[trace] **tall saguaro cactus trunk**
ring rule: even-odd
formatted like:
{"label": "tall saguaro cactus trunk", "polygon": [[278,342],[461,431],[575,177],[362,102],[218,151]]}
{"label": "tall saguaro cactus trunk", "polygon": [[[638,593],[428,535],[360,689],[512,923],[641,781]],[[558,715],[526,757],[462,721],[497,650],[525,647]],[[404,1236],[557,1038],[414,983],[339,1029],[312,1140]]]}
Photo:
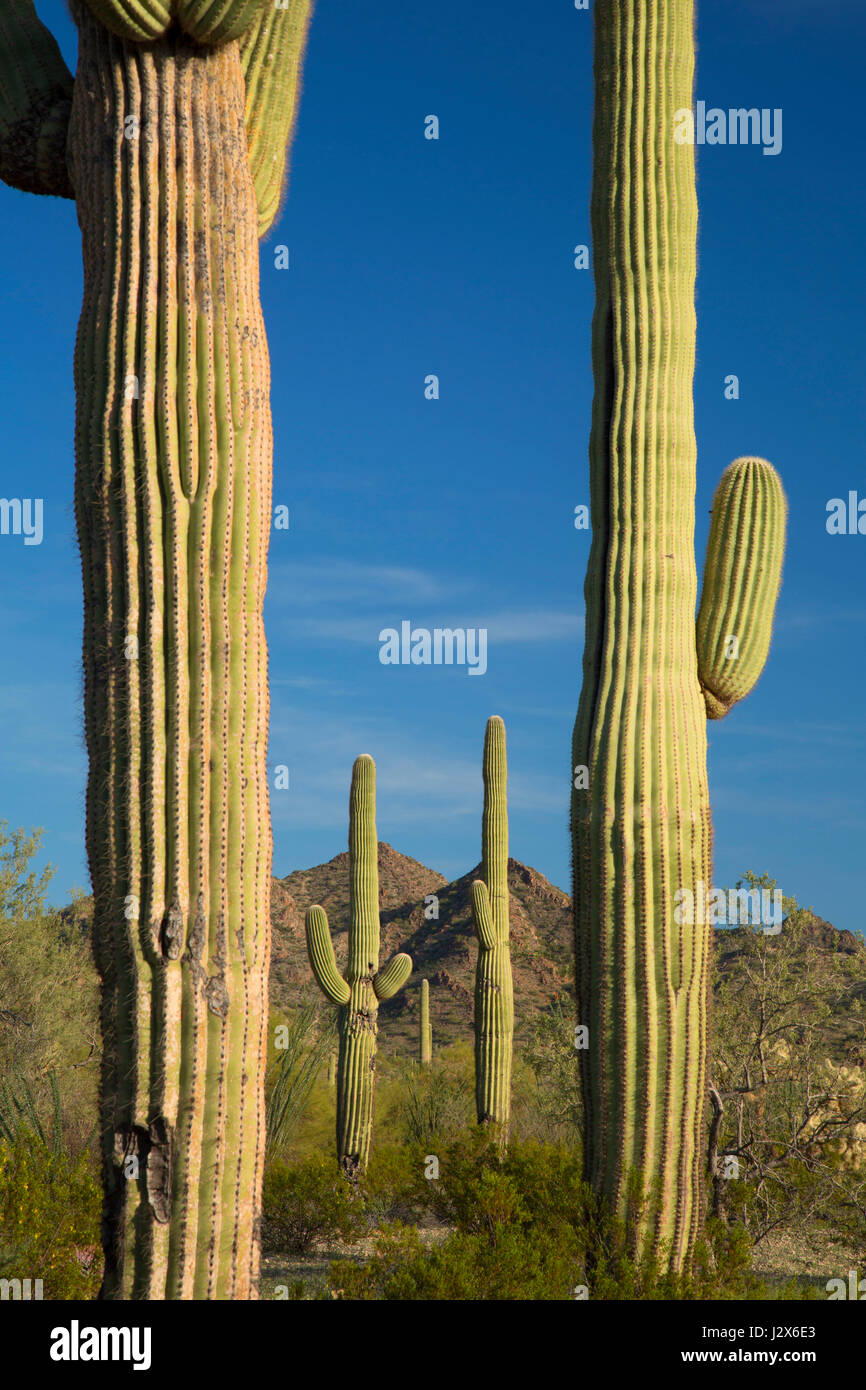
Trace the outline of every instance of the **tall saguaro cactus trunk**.
{"label": "tall saguaro cactus trunk", "polygon": [[372,1139],[379,1004],[394,996],[412,972],[412,959],[401,951],[379,970],[380,932],[375,762],[369,755],[361,755],[353,766],[349,810],[350,917],[347,966],[343,976],[338,970],[326,912],[319,904],[309,907],[305,921],[307,948],[312,971],[322,991],[338,1008],[337,1120],[336,1125],[337,1156],[340,1166],[348,1178],[355,1179],[367,1166]]}
{"label": "tall saguaro cactus trunk", "polygon": [[[692,106],[694,0],[596,0],[594,162],[591,211],[596,292],[592,342],[595,389],[590,444],[592,542],[585,585],[586,624],[582,690],[573,737],[572,837],[579,1021],[589,1027],[589,1048],[582,1052],[586,1177],[621,1217],[631,1214],[630,1185],[635,1177],[646,1201],[633,1229],[636,1245],[676,1271],[685,1267],[702,1219],[710,926],[677,922],[676,894],[711,882],[711,826],[706,754],[706,717],[726,712],[701,677],[695,622],[697,583],[694,549],[696,454],[693,414],[697,211],[693,146],[674,141],[675,112]],[[761,460],[738,460],[771,497],[751,534],[746,526],[755,488],[735,489],[737,508],[715,508],[709,562],[726,555],[718,581],[707,588],[706,632],[742,618],[765,633],[766,644],[738,698],[757,677],[766,654],[781,565],[785,501],[773,469]],[[730,581],[740,569],[764,568],[770,581],[763,587]]]}
{"label": "tall saguaro cactus trunk", "polygon": [[[114,1137],[109,1173],[107,1290],[141,1296],[248,1297],[255,1275],[255,1216],[264,1142],[263,1081],[268,966],[271,842],[266,767],[268,711],[267,658],[262,618],[271,499],[269,365],[258,291],[258,219],[244,130],[244,84],[236,45],[199,51],[178,31],[146,47],[127,45],[83,12],[69,147],[84,247],[84,301],[76,348],[77,446],[76,509],[85,588],[85,711],[90,767],[87,826],[109,1066],[118,1068],[105,1090]],[[146,1201],[153,1212],[149,1245],[128,1261],[123,1250]],[[144,1188],[123,1177],[128,1154],[145,1161]],[[153,1146],[162,1150],[154,1191]]]}
{"label": "tall saguaro cactus trunk", "polygon": [[[259,298],[257,241],[277,211],[310,0],[295,0],[280,14],[260,0],[229,0],[217,10],[202,0],[72,0],[80,51],[74,83],[28,0],[13,0],[0,18],[0,172],[10,183],[76,198],[84,255],[84,299],[76,347],[76,515],[84,581],[85,722],[89,759],[86,838],[94,895],[93,939],[102,986],[103,1068],[101,1106],[104,1182],[105,1298],[255,1298],[263,1164],[271,839],[266,768],[268,713],[267,656],[262,617],[271,504],[271,434],[268,356]],[[2,155],[3,140],[20,129],[28,87],[39,155],[23,171]]]}
{"label": "tall saguaro cactus trunk", "polygon": [[505,724],[499,716],[490,717],[486,726],[483,759],[484,804],[482,820],[482,878],[472,884],[471,901],[478,948],[475,988],[475,1058],[476,1108],[478,1123],[498,1126],[503,1142],[507,1140],[511,1114],[511,1087],[514,1017],[509,931],[507,771]]}

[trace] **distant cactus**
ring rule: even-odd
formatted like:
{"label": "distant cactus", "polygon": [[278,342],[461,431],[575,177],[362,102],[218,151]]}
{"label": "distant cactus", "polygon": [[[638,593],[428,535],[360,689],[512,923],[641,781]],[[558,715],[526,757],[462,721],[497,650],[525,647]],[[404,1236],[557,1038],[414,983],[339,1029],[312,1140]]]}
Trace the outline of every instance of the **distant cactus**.
{"label": "distant cactus", "polygon": [[483,760],[484,801],[482,827],[482,878],[472,883],[471,898],[474,925],[478,939],[475,997],[476,1110],[479,1124],[490,1123],[499,1126],[505,1139],[510,1122],[513,1031],[514,1023],[512,974],[509,939],[507,776],[505,725],[497,715],[487,721]]}
{"label": "distant cactus", "polygon": [[327,1080],[329,1088],[336,1085],[337,1061],[337,1053],[331,1052],[328,1061]]}
{"label": "distant cactus", "polygon": [[426,978],[421,983],[419,1033],[419,1057],[421,1064],[430,1064],[432,1060],[432,1029],[430,1020],[429,997],[429,984]]}
{"label": "distant cactus", "polygon": [[375,820],[375,762],[364,754],[354,764],[349,805],[349,859],[351,912],[348,939],[348,961],[344,977],[337,968],[327,915],[320,905],[311,906],[306,913],[306,939],[311,968],[321,989],[330,1000],[339,1006],[339,1054],[337,1080],[337,1153],[340,1166],[351,1179],[366,1168],[371,1144],[379,1003],[391,998],[405,983],[412,971],[411,957],[399,952],[379,971],[380,929],[378,883],[378,844]]}

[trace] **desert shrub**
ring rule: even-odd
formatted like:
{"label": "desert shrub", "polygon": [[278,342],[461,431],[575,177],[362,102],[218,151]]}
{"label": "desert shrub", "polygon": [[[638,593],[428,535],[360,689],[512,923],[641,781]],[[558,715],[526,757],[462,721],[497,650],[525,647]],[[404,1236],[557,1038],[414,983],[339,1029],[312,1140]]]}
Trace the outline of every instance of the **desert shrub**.
{"label": "desert shrub", "polygon": [[423,1177],[424,1159],[420,1148],[408,1148],[377,1143],[372,1147],[368,1169],[361,1179],[359,1186],[368,1223],[372,1226],[395,1220],[409,1220],[418,1215],[426,1206],[425,1182]]}
{"label": "desert shrub", "polygon": [[[711,1065],[714,1116],[709,1157],[715,1175],[711,1196],[712,1214],[745,1225],[756,1245],[772,1232],[823,1222],[842,1235],[856,1236],[866,1221],[866,1024],[861,1003],[866,994],[866,952],[838,936],[792,898],[782,897],[784,920],[778,933],[766,933],[760,925],[747,924],[717,934]],[[749,873],[736,888],[773,891],[776,881]],[[729,1164],[737,1176],[731,1180],[721,1175]]]}
{"label": "desert shrub", "polygon": [[74,1155],[61,1148],[56,1150],[22,1127],[13,1141],[0,1140],[0,1277],[8,1279],[42,1279],[44,1299],[92,1299],[97,1296],[102,1274],[102,1257],[100,1245],[101,1189],[92,1159],[86,1150]]}
{"label": "desert shrub", "polygon": [[565,1230],[554,1240],[528,1239],[520,1228],[502,1227],[493,1236],[456,1232],[440,1245],[427,1248],[416,1229],[398,1224],[384,1228],[377,1238],[375,1255],[364,1267],[349,1261],[335,1261],[330,1269],[333,1296],[353,1300],[540,1300],[569,1298],[579,1252],[575,1242]]}
{"label": "desert shrub", "polygon": [[534,1017],[515,1061],[513,1096],[512,1132],[517,1137],[543,1137],[548,1140],[567,1143],[582,1133],[583,1109],[580,1085],[579,1054],[575,1048],[575,1012],[573,1000],[564,994]]}
{"label": "desert shrub", "polygon": [[407,1144],[429,1149],[436,1144],[451,1139],[464,1128],[469,1117],[471,1101],[471,1088],[468,1076],[459,1072],[449,1063],[438,1059],[425,1066],[413,1065],[406,1069],[398,1112]]}
{"label": "desert shrub", "polygon": [[313,1157],[291,1164],[278,1160],[269,1161],[265,1170],[263,1201],[263,1243],[267,1249],[287,1250],[298,1254],[307,1253],[317,1241],[339,1239],[352,1244],[366,1231],[363,1203],[333,1162],[319,1157]]}
{"label": "desert shrub", "polygon": [[428,1205],[437,1217],[467,1234],[489,1231],[506,1224],[541,1225],[546,1231],[564,1223],[583,1197],[580,1151],[572,1146],[548,1144],[536,1140],[512,1141],[506,1153],[501,1154],[496,1133],[485,1127],[472,1127],[439,1153],[439,1179],[425,1184]]}
{"label": "desert shrub", "polygon": [[45,896],[54,871],[50,864],[40,874],[30,866],[39,851],[42,832],[8,831],[7,822],[0,820],[0,1078],[23,1074],[36,1091],[40,1105],[46,1100],[42,1078],[55,1073],[63,1096],[63,1135],[77,1145],[86,1139],[96,1113],[100,1047],[98,1037],[98,981],[85,922],[79,920],[77,900],[65,916],[46,907]]}
{"label": "desert shrub", "polygon": [[336,1037],[336,1025],[332,1015],[323,1020],[318,1002],[305,1001],[290,1022],[283,1024],[285,1035],[278,1057],[266,1080],[266,1155],[270,1157],[285,1153],[294,1143],[307,1109],[313,1088]]}
{"label": "desert shrub", "polygon": [[767,1298],[775,1295],[750,1271],[751,1242],[743,1228],[712,1221],[687,1275],[668,1275],[653,1261],[635,1253],[631,1236],[640,1203],[633,1197],[630,1220],[614,1219],[582,1180],[579,1154],[573,1147],[517,1141],[501,1156],[495,1136],[482,1129],[467,1133],[440,1154],[440,1179],[426,1184],[429,1203],[438,1215],[456,1228],[442,1242],[431,1244],[416,1230],[395,1222],[378,1233],[374,1254],[364,1266],[350,1260],[334,1261],[330,1274],[334,1297],[367,1300],[569,1300],[583,1295],[584,1288],[593,1300],[670,1300]]}

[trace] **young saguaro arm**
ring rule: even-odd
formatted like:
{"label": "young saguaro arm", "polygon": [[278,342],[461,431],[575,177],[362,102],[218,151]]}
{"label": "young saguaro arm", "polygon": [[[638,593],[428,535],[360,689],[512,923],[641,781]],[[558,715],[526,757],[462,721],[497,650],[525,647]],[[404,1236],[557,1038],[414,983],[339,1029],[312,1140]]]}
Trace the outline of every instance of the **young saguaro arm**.
{"label": "young saguaro arm", "polygon": [[378,879],[378,843],[375,820],[375,762],[364,754],[354,763],[350,795],[349,820],[350,916],[347,969],[343,977],[338,970],[326,913],[319,904],[308,908],[305,920],[307,946],[312,971],[325,996],[339,1007],[339,1049],[337,1083],[337,1152],[339,1164],[352,1177],[367,1166],[372,1136],[374,1087],[379,1003],[391,998],[406,982],[412,970],[412,959],[405,953],[397,953],[386,966],[379,970],[380,929]]}
{"label": "young saguaro arm", "polygon": [[787,504],[780,477],[771,464],[760,458],[743,457],[734,461],[723,474],[714,497],[697,628],[698,673],[709,719],[721,718],[753,689],[764,667],[768,655],[784,557]]}
{"label": "young saguaro arm", "polygon": [[[308,2],[279,11],[269,4],[71,1],[80,41],[74,81],[29,0],[4,0],[0,8],[0,176],[20,188],[75,197],[83,247],[84,295],[75,354],[76,412],[75,508],[84,586],[84,711],[89,762],[86,839],[94,896],[93,944],[101,985],[104,1299],[245,1299],[257,1297],[265,1126],[264,1091],[270,927],[271,842],[266,763],[268,712],[267,655],[262,615],[270,525],[272,443],[267,345],[259,295],[259,232],[272,216],[274,168],[281,179],[295,99]],[[255,177],[248,122],[260,105],[277,117],[252,137],[263,171]],[[257,97],[250,103],[243,54],[247,54]],[[267,190],[269,212],[258,206],[259,184]]]}
{"label": "young saguaro arm", "polygon": [[476,1110],[479,1124],[491,1123],[500,1126],[506,1139],[510,1120],[514,1009],[509,937],[508,842],[506,733],[503,719],[493,715],[486,725],[483,761],[484,802],[482,822],[482,878],[472,884],[471,901],[478,946],[475,989]]}

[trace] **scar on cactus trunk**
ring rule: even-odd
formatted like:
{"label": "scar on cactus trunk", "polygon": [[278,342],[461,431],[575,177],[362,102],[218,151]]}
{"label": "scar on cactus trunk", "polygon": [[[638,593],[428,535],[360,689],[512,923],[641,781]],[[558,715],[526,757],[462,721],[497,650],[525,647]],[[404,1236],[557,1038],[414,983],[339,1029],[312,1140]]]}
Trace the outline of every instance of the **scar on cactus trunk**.
{"label": "scar on cactus trunk", "polygon": [[507,1142],[511,1109],[511,1081],[514,1017],[509,935],[507,777],[505,724],[499,716],[492,716],[486,726],[483,760],[484,804],[483,808],[481,879],[472,883],[471,896],[473,919],[478,942],[475,990],[475,1015],[476,1108],[478,1123],[498,1126],[503,1143]]}
{"label": "scar on cactus trunk", "polygon": [[578,1019],[589,1027],[589,1048],[580,1052],[585,1111],[585,1176],[621,1219],[630,1217],[634,1179],[646,1200],[633,1231],[635,1246],[675,1271],[686,1267],[702,1220],[710,927],[676,923],[676,891],[711,882],[711,827],[706,755],[706,719],[722,716],[756,682],[767,655],[784,549],[785,500],[777,474],[765,460],[739,459],[727,470],[716,494],[697,632],[694,544],[696,465],[692,390],[695,349],[696,200],[694,150],[673,140],[675,111],[691,107],[694,63],[694,0],[597,0],[595,8],[595,102],[591,214],[597,299],[592,334],[595,388],[590,445],[592,541],[585,584],[586,612],[583,683],[573,738],[572,826]]}
{"label": "scar on cactus trunk", "polygon": [[78,70],[74,81],[29,0],[7,0],[0,13],[0,174],[18,187],[76,198],[84,255],[84,298],[76,346],[76,515],[85,592],[83,664],[89,769],[86,838],[94,896],[94,951],[101,980],[104,1299],[243,1299],[256,1297],[263,1156],[271,842],[265,759],[268,715],[267,658],[262,619],[271,498],[269,366],[258,292],[258,236],[275,210],[273,179],[282,183],[309,6],[306,0],[280,12],[256,0],[231,0],[213,21],[203,0],[72,0],[79,36]]}
{"label": "scar on cactus trunk", "polygon": [[379,969],[380,933],[378,872],[378,843],[375,819],[376,770],[373,758],[362,754],[354,764],[350,791],[349,824],[350,918],[347,965],[344,976],[338,971],[327,916],[321,905],[310,906],[306,914],[306,936],[309,959],[315,977],[325,996],[338,1006],[337,1126],[336,1133],[338,1163],[349,1179],[358,1176],[367,1167],[372,1135],[379,1003],[391,998],[402,988],[412,971],[411,957],[399,952],[383,969]]}

